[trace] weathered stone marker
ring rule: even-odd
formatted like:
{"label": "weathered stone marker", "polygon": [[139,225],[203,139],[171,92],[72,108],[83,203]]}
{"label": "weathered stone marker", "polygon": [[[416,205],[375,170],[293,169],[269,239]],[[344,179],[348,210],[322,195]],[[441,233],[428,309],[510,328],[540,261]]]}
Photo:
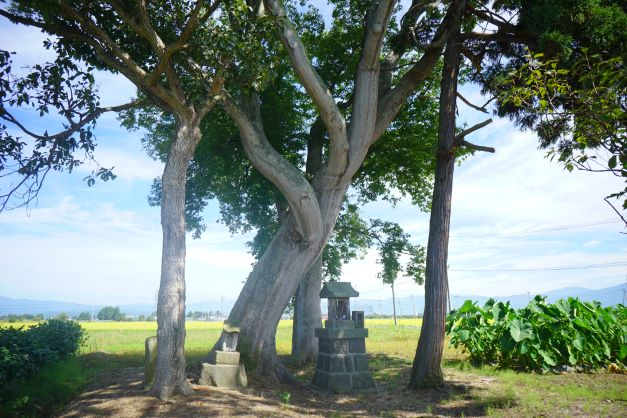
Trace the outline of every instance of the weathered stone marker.
{"label": "weathered stone marker", "polygon": [[150,336],[145,341],[145,364],[144,383],[144,388],[150,387],[154,382],[156,365],[157,357],[157,353],[158,345],[156,336]]}
{"label": "weathered stone marker", "polygon": [[240,354],[237,350],[238,336],[240,330],[239,326],[225,322],[221,338],[221,350],[212,350],[209,354],[208,359],[208,363],[203,363],[199,383],[201,385],[232,388],[247,386],[247,378],[244,364],[239,365],[240,358]]}
{"label": "weathered stone marker", "polygon": [[360,311],[353,311],[351,320],[350,303],[350,297],[360,296],[358,292],[347,282],[329,282],[324,285],[320,293],[320,298],[328,298],[328,318],[325,322],[325,328],[319,328],[315,330],[315,334],[319,339],[319,353],[312,384],[320,389],[332,391],[336,393],[344,393],[354,391],[375,389],[375,383],[370,372],[365,349],[365,339],[368,335],[368,330],[364,328],[364,313]]}

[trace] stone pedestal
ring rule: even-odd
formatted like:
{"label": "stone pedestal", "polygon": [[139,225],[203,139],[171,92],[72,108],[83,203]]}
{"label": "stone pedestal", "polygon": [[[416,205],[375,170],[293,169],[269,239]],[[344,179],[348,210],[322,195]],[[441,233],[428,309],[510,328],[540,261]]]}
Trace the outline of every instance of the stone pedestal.
{"label": "stone pedestal", "polygon": [[326,321],[327,328],[314,330],[319,340],[319,352],[312,384],[323,390],[328,390],[338,393],[374,389],[376,386],[371,374],[366,356],[365,339],[368,335],[368,330],[364,328],[355,328],[355,321]]}
{"label": "stone pedestal", "polygon": [[247,386],[247,378],[244,364],[239,365],[240,356],[240,352],[212,350],[209,355],[209,363],[203,363],[199,380],[199,385],[233,388]]}

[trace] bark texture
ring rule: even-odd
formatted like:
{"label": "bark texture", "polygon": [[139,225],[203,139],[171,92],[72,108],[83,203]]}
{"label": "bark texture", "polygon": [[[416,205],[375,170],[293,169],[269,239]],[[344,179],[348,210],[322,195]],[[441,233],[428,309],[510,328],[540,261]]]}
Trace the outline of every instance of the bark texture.
{"label": "bark texture", "polygon": [[[294,312],[291,360],[297,364],[316,361],[318,350],[317,340],[314,334],[314,330],[321,327],[320,299],[319,295],[322,281],[322,257],[316,260],[299,286],[294,297]],[[323,161],[324,138],[326,130],[321,118],[319,116],[310,128],[307,145],[306,175],[312,179],[322,167]]]}
{"label": "bark texture", "polygon": [[185,328],[185,257],[186,253],[185,238],[185,197],[187,169],[201,136],[200,130],[197,123],[179,119],[177,135],[169,154],[162,178],[162,192],[161,219],[163,238],[160,287],[158,297],[157,315],[158,329],[157,334],[158,344],[155,382],[151,390],[152,394],[162,399],[167,399],[175,394],[191,394],[192,388],[186,377],[186,366],[184,354]]}
{"label": "bark texture", "polygon": [[318,341],[314,334],[315,328],[321,328],[322,324],[320,306],[320,294],[322,279],[322,260],[320,256],[314,263],[307,273],[304,279],[300,284],[295,294],[291,360],[298,364],[315,361],[318,353]]}
{"label": "bark texture", "polygon": [[425,308],[421,330],[411,375],[410,386],[415,388],[439,386],[443,383],[441,364],[445,335],[445,325],[447,310],[448,282],[447,271],[449,232],[453,179],[455,159],[456,110],[457,77],[459,69],[459,44],[456,36],[452,36],[449,40],[445,51],[441,85],[438,144],[435,181],[434,186],[426,262],[425,293]]}

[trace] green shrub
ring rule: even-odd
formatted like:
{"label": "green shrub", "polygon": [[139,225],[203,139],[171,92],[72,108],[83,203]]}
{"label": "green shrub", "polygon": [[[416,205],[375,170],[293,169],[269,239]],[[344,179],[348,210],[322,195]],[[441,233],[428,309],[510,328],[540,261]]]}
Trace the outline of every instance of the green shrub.
{"label": "green shrub", "polygon": [[623,306],[604,308],[598,303],[585,303],[576,299],[560,300],[553,304],[547,304],[545,298],[537,296],[525,308],[517,310],[510,307],[509,303],[496,302],[492,299],[488,300],[483,308],[468,299],[459,310],[453,312],[448,318],[446,329],[450,337],[450,343],[456,348],[460,346],[468,354],[471,361],[477,363],[487,363],[514,369],[536,371],[548,371],[557,366],[569,366],[585,369],[607,366],[610,362],[624,362],[627,355],[627,309]]}
{"label": "green shrub", "polygon": [[84,330],[76,322],[51,319],[26,329],[22,327],[16,328],[12,327],[0,328],[0,387],[10,382],[23,379],[44,366],[67,358],[77,353],[84,340]]}

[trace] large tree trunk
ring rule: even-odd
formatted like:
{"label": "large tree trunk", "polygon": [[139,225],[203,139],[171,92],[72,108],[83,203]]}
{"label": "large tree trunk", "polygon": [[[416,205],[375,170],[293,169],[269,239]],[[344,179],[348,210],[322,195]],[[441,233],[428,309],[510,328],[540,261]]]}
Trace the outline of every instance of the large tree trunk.
{"label": "large tree trunk", "polygon": [[304,279],[300,284],[295,294],[292,342],[292,351],[291,355],[292,361],[298,364],[315,361],[318,353],[318,348],[317,339],[314,334],[314,330],[322,326],[319,294],[320,294],[322,279],[322,259],[320,256],[314,263],[307,273]]}
{"label": "large tree trunk", "polygon": [[186,253],[185,240],[185,197],[187,169],[201,136],[198,124],[179,118],[177,135],[169,153],[162,179],[161,221],[163,234],[161,277],[158,299],[157,312],[158,329],[157,334],[158,343],[155,381],[150,393],[162,399],[167,399],[175,394],[191,394],[192,388],[186,377],[186,364],[184,354],[185,328],[185,257]]}
{"label": "large tree trunk", "polygon": [[[294,300],[294,310],[291,359],[297,364],[315,361],[318,353],[317,339],[314,334],[314,330],[321,327],[320,294],[322,278],[322,255],[313,265],[297,289]],[[307,146],[306,173],[313,178],[322,166],[324,142],[324,138],[326,131],[322,120],[319,116],[310,129]]]}
{"label": "large tree trunk", "polygon": [[294,293],[300,281],[293,278],[303,278],[312,264],[319,255],[320,250],[318,245],[302,246],[294,237],[292,220],[288,216],[270,245],[253,269],[229,316],[229,321],[241,324],[241,331],[239,345],[243,360],[254,374],[268,378],[273,381],[290,381],[291,377],[279,360],[276,353],[275,336],[277,326],[285,307]]}
{"label": "large tree trunk", "polygon": [[288,215],[268,248],[253,269],[229,316],[229,321],[237,322],[241,325],[240,344],[240,351],[244,360],[253,373],[271,381],[294,382],[293,378],[278,358],[275,343],[276,329],[282,314],[290,299],[310,268],[319,257],[333,229],[347,186],[345,185],[325,193],[317,193],[325,228],[319,241],[308,245],[303,243],[295,232],[295,227],[292,215]]}
{"label": "large tree trunk", "polygon": [[456,36],[452,36],[448,41],[445,53],[441,85],[438,143],[435,178],[427,252],[425,286],[425,308],[422,326],[411,374],[410,386],[415,388],[439,386],[443,383],[441,363],[445,337],[445,325],[447,310],[448,280],[447,273],[448,248],[452,190],[455,159],[455,119],[457,84],[457,77],[459,69],[459,44]]}

